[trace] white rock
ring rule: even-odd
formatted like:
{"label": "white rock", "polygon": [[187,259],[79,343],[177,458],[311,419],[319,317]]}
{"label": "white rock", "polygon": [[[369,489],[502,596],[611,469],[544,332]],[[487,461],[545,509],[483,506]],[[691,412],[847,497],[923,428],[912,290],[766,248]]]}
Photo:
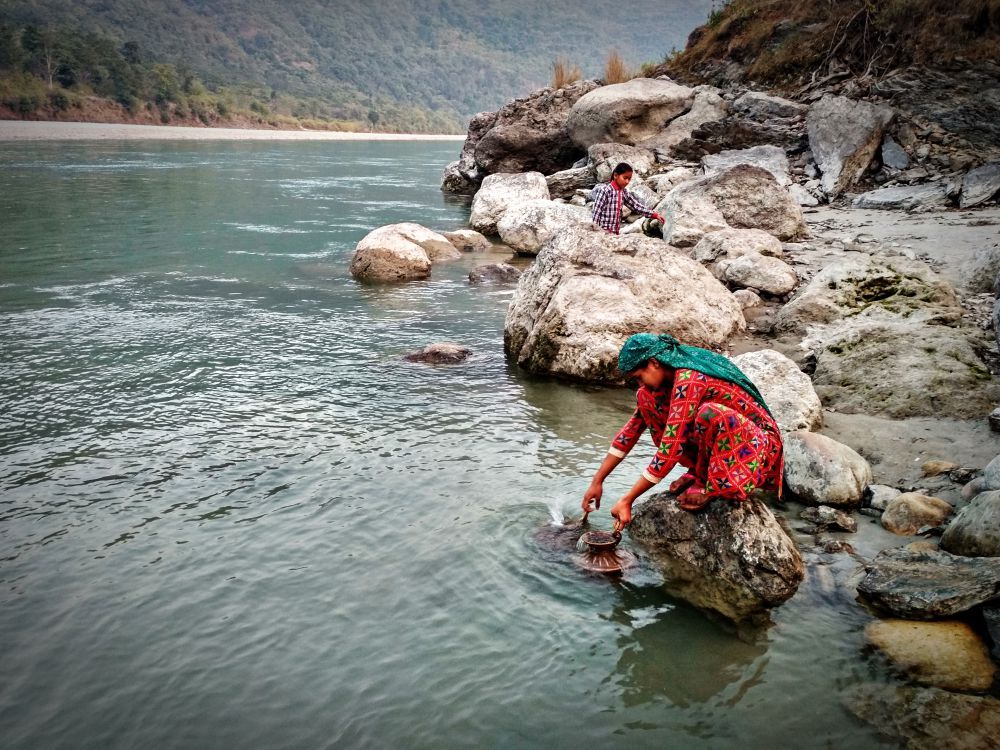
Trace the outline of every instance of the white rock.
{"label": "white rock", "polygon": [[960,207],[965,208],[977,205],[988,200],[1000,191],[1000,163],[990,163],[968,172],[963,179],[960,200]]}
{"label": "white rock", "polygon": [[674,146],[691,136],[694,129],[706,123],[723,119],[728,112],[728,106],[719,94],[719,90],[710,86],[699,86],[694,89],[695,95],[690,110],[671,121],[664,130],[640,142],[642,147],[664,154],[669,155]]}
{"label": "white rock", "polygon": [[759,389],[779,426],[783,431],[810,430],[818,429],[822,423],[822,406],[809,377],[798,368],[793,361],[776,351],[768,349],[739,355],[731,359],[751,380]]}
{"label": "white rock", "polygon": [[648,174],[655,162],[655,158],[652,152],[646,149],[617,143],[599,143],[588,147],[588,160],[590,167],[595,171],[597,183],[606,182],[611,178],[613,170],[619,163],[628,163],[636,176],[643,176]]}
{"label": "white rock", "polygon": [[487,235],[495,235],[497,231],[497,224],[509,206],[526,200],[550,198],[545,176],[538,172],[526,173],[499,173],[490,175],[485,178],[473,201],[470,218],[470,224],[473,229]]}
{"label": "white rock", "polygon": [[634,145],[660,132],[666,123],[690,109],[695,93],[692,89],[661,79],[637,78],[627,82],[602,86],[584,95],[573,106],[565,123],[572,141],[584,149],[595,143],[613,142]]}
{"label": "white rock", "polygon": [[645,182],[655,191],[661,195],[665,195],[676,186],[680,184],[698,179],[702,176],[699,172],[693,169],[685,167],[679,167],[663,173],[651,175],[645,178]]}
{"label": "white rock", "polygon": [[747,254],[754,253],[779,258],[783,256],[782,243],[775,237],[762,230],[756,229],[724,229],[705,234],[694,247],[691,253],[692,257],[701,262],[712,262],[722,258],[734,259]]}
{"label": "white rock", "polygon": [[732,260],[718,261],[716,276],[737,287],[756,289],[775,296],[782,296],[794,290],[798,283],[798,278],[794,270],[785,262],[777,258],[762,255],[758,253],[749,253]]}
{"label": "white rock", "polygon": [[350,268],[352,276],[363,281],[398,281],[410,279],[425,278],[430,274],[432,260],[447,260],[462,256],[444,236],[415,223],[400,223],[377,228],[367,235],[357,244]]}
{"label": "white rock", "polygon": [[735,297],[744,311],[762,306],[763,302],[759,295],[748,289],[738,289],[733,292],[734,299]]}
{"label": "white rock", "polygon": [[889,107],[832,95],[826,95],[811,107],[806,119],[810,148],[822,175],[822,186],[827,195],[835,197],[858,180],[867,168],[880,145],[885,131],[895,115],[894,110]]}
{"label": "white rock", "polygon": [[498,233],[502,241],[520,255],[536,255],[543,245],[571,227],[587,226],[593,223],[589,209],[568,204],[562,204],[543,199],[518,202],[509,207],[497,224]]}
{"label": "white rock", "polygon": [[796,183],[789,185],[789,191],[792,196],[800,206],[817,206],[819,203],[818,199],[814,196],[804,187]]}
{"label": "white rock", "polygon": [[840,507],[859,507],[863,490],[872,480],[871,468],[867,461],[849,447],[820,434],[799,430],[786,435],[784,441],[785,471],[786,487],[804,501]]}
{"label": "white rock", "polygon": [[772,145],[759,145],[750,148],[735,150],[723,150],[716,154],[709,154],[702,157],[702,165],[707,176],[714,175],[741,164],[747,164],[763,168],[772,174],[780,185],[787,187],[792,182],[789,172],[789,166],[787,157],[783,149]]}

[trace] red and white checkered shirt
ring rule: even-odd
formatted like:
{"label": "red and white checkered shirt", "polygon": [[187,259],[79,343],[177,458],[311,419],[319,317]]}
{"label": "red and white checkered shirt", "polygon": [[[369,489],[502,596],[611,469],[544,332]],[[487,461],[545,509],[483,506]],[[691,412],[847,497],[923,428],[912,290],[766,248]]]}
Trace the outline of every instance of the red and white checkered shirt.
{"label": "red and white checkered shirt", "polygon": [[653,211],[648,208],[633,194],[626,189],[621,189],[611,181],[595,186],[592,191],[593,202],[592,211],[593,223],[611,233],[616,235],[620,233],[622,206],[623,202],[633,211],[648,218],[652,217]]}

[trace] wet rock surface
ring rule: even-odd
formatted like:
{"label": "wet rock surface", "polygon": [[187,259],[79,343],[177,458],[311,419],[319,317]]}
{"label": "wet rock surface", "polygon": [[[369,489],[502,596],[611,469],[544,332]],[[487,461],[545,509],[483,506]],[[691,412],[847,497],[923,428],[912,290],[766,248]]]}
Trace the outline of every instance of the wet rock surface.
{"label": "wet rock surface", "polygon": [[968,505],[960,509],[954,519],[950,522],[941,539],[941,548],[953,554],[972,557],[993,557],[1000,558],[1000,491],[993,490],[981,493],[972,499]]}
{"label": "wet rock surface", "polygon": [[407,361],[431,364],[455,364],[463,362],[472,354],[471,350],[459,344],[448,342],[440,342],[429,345],[419,352],[410,353],[404,356]]}
{"label": "wet rock surface", "polygon": [[934,528],[942,525],[953,512],[952,506],[944,500],[914,492],[903,493],[889,501],[881,517],[881,522],[884,528],[898,535],[913,535],[926,527]]}
{"label": "wet rock surface", "polygon": [[668,591],[700,608],[710,610],[734,622],[750,621],[766,616],[767,610],[784,602],[794,594],[804,575],[802,559],[795,545],[779,524],[766,504],[754,498],[738,505],[716,500],[696,514],[678,508],[674,495],[667,492],[652,496],[638,508],[628,529],[632,539],[647,552],[651,560],[663,573]]}
{"label": "wet rock surface", "polygon": [[475,284],[508,283],[515,283],[520,277],[523,271],[507,263],[497,263],[495,264],[489,264],[475,268],[469,275],[469,282]]}

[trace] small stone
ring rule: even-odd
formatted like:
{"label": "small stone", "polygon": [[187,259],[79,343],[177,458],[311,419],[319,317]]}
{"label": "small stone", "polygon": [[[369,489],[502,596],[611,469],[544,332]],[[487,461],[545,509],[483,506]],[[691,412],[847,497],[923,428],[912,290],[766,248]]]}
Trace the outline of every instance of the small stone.
{"label": "small stone", "polygon": [[864,507],[873,509],[877,511],[877,516],[881,518],[881,514],[885,509],[891,500],[902,494],[899,489],[883,485],[872,484],[865,488],[862,500]]}
{"label": "small stone", "polygon": [[902,494],[890,501],[882,516],[882,526],[893,533],[901,535],[912,535],[918,533],[922,527],[939,527],[953,511],[952,505],[943,500],[913,492]]}
{"label": "small stone", "polygon": [[857,522],[851,515],[843,511],[824,505],[807,508],[800,512],[800,518],[814,524],[821,529],[832,529],[853,533],[857,531]]}
{"label": "small stone", "polygon": [[940,460],[931,460],[924,463],[921,467],[924,477],[931,477],[946,473],[958,468],[958,465],[951,462]]}
{"label": "small stone", "polygon": [[854,553],[854,549],[852,545],[846,541],[830,539],[832,540],[826,540],[823,544],[823,551],[830,554],[845,553],[850,554]]}
{"label": "small stone", "polygon": [[965,467],[959,467],[948,472],[949,479],[958,484],[966,484],[972,480],[976,475],[977,471],[975,468]]}

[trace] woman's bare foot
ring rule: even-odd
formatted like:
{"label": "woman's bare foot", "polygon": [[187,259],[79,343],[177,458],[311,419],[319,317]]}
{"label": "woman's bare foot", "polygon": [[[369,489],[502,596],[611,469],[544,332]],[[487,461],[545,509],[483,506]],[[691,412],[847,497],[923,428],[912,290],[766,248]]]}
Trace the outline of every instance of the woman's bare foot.
{"label": "woman's bare foot", "polygon": [[668,489],[668,491],[674,494],[679,494],[695,482],[695,477],[691,473],[687,473],[672,482]]}

